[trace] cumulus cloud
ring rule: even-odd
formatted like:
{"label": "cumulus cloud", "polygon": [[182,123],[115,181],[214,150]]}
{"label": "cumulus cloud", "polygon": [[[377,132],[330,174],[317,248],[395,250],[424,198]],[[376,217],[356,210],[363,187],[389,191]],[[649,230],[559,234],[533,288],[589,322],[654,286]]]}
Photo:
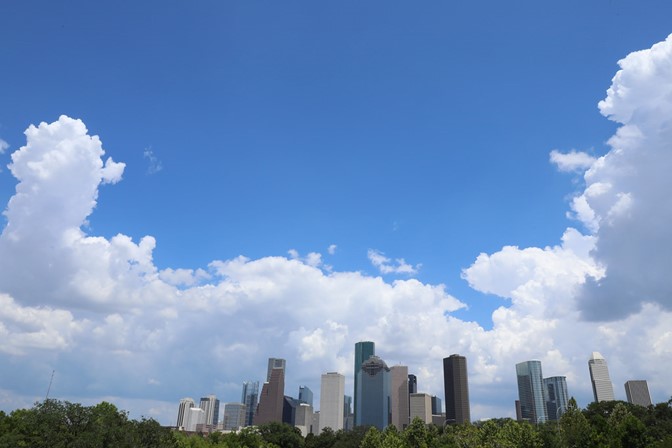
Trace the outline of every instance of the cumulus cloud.
{"label": "cumulus cloud", "polygon": [[419,263],[414,266],[409,264],[402,258],[400,258],[393,260],[385,256],[384,253],[374,249],[369,249],[367,255],[371,263],[375,267],[383,274],[405,274],[409,275],[416,274],[421,266]]}
{"label": "cumulus cloud", "polygon": [[573,150],[567,153],[563,153],[557,150],[553,150],[550,154],[550,161],[557,166],[559,171],[564,172],[576,172],[580,171],[582,172],[589,168],[594,163],[596,159],[590,155],[584,152],[580,152]]}
{"label": "cumulus cloud", "polygon": [[[122,233],[108,239],[82,231],[97,202],[101,187],[121,180],[125,165],[107,158],[98,137],[89,135],[83,122],[64,117],[53,123],[30,127],[26,132],[26,145],[13,153],[10,169],[19,184],[5,211],[7,222],[0,238],[0,375],[3,379],[0,403],[32,403],[54,368],[58,371],[52,395],[85,403],[108,397],[137,415],[150,413],[168,425],[175,417],[179,397],[214,392],[224,400],[238,400],[242,380],[265,378],[266,357],[274,356],[288,359],[287,394],[295,394],[300,383],[318,392],[320,373],[337,370],[345,374],[351,391],[354,342],[364,339],[376,340],[377,352],[391,365],[402,362],[418,375],[421,391],[442,395],[441,358],[455,352],[468,357],[473,417],[512,416],[516,393],[514,363],[530,359],[541,359],[545,375],[566,375],[571,393],[585,406],[592,393],[586,363],[591,351],[598,350],[607,358],[615,385],[632,378],[647,378],[655,401],[669,397],[667,372],[672,369],[670,287],[665,270],[671,241],[667,227],[672,209],[669,202],[670,120],[671,39],[625,59],[600,110],[623,125],[610,141],[611,150],[591,163],[584,175],[585,189],[571,204],[573,214],[590,229],[587,235],[568,227],[557,244],[542,248],[507,246],[492,254],[480,254],[462,276],[475,289],[485,294],[472,300],[499,300],[488,295],[506,298],[493,313],[491,329],[457,317],[467,304],[450,295],[444,285],[427,284],[413,278],[391,281],[357,272],[326,270],[317,251],[302,257],[296,250],[284,256],[214,260],[206,268],[156,268],[152,254],[158,242],[150,235],[135,241]],[[420,268],[372,249],[367,257],[381,273],[413,274]],[[560,157],[566,167],[579,162]]]}

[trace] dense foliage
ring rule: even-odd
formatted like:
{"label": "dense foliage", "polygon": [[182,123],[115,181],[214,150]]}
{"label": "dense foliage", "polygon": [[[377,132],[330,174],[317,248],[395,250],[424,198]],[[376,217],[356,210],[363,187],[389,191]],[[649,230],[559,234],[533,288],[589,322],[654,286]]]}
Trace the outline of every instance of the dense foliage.
{"label": "dense foliage", "polygon": [[90,407],[50,399],[27,410],[17,410],[8,415],[0,411],[0,448],[10,447],[99,448],[109,447],[224,448],[477,448],[571,448],[575,447],[598,448],[636,448],[641,447],[672,448],[672,400],[649,407],[636,406],[620,401],[593,403],[585,410],[580,410],[572,398],[569,408],[559,421],[536,426],[507,419],[495,419],[468,425],[451,425],[444,428],[425,424],[416,418],[403,432],[391,426],[383,431],[372,428],[359,427],[350,432],[325,430],[319,435],[302,436],[297,428],[282,423],[272,423],[253,428],[246,428],[234,433],[188,434],[163,428],[153,419],[129,420],[126,413],[106,402]]}

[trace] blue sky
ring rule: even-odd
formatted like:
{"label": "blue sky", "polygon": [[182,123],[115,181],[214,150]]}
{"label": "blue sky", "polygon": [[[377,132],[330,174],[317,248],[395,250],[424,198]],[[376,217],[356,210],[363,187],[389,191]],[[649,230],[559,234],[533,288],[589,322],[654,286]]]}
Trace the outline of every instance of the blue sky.
{"label": "blue sky", "polygon": [[[215,393],[225,401],[237,401],[242,380],[262,379],[267,357],[288,358],[288,394],[304,382],[318,392],[320,372],[340,368],[351,384],[352,345],[360,339],[374,339],[383,357],[419,372],[420,388],[441,396],[440,358],[458,352],[469,357],[475,418],[512,415],[515,393],[514,363],[541,358],[548,375],[567,375],[570,391],[583,406],[591,400],[586,361],[593,350],[601,351],[612,365],[617,398],[624,381],[638,375],[648,379],[658,402],[672,395],[660,369],[628,363],[627,351],[665,344],[670,335],[670,283],[656,266],[643,249],[664,252],[669,239],[663,226],[672,207],[656,193],[665,190],[665,177],[650,167],[666,167],[670,144],[651,154],[652,136],[638,149],[606,142],[621,128],[646,130],[653,114],[668,117],[666,55],[650,56],[661,73],[646,73],[646,54],[627,71],[616,104],[598,110],[623,57],[667,39],[671,6],[664,1],[630,2],[612,0],[544,5],[537,2],[268,2],[118,2],[104,5],[81,1],[6,2],[0,6],[0,144],[0,201],[6,209],[1,257],[0,291],[12,311],[0,316],[0,328],[11,343],[1,354],[0,409],[30,405],[43,391],[54,368],[56,396],[85,401],[106,397],[133,411],[170,423],[180,398]],[[110,163],[109,173],[100,175],[94,142],[81,143],[82,156],[58,148],[74,135],[98,135]],[[43,160],[43,174],[23,178],[27,191],[51,192],[11,204],[22,165],[29,171]],[[25,156],[12,162],[12,153],[27,145],[26,127],[59,122],[63,132],[41,128]],[[650,332],[625,345],[619,332],[656,315]],[[61,157],[72,162],[61,177],[47,175]],[[68,212],[98,198],[93,212]],[[612,185],[612,204],[594,192]],[[629,203],[633,201],[624,223],[613,217]],[[60,115],[81,120],[89,131],[80,128]],[[671,359],[663,348],[650,355]],[[109,376],[110,361],[121,368]],[[610,244],[631,237],[631,245]],[[606,304],[613,314],[595,311]]]}

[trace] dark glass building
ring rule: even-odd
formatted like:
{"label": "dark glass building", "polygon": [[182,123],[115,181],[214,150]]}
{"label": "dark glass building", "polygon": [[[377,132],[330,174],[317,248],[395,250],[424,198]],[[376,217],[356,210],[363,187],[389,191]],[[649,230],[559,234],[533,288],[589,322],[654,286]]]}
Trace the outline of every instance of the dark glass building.
{"label": "dark glass building", "polygon": [[446,421],[450,423],[456,423],[461,424],[470,422],[470,410],[468,384],[467,365],[466,357],[456,354],[443,359],[444,383],[445,402],[446,412]]}
{"label": "dark glass building", "polygon": [[391,422],[390,405],[390,370],[382,359],[374,355],[362,364],[358,376],[358,387],[356,395],[359,399],[356,410],[356,426],[374,426],[381,430],[385,429]]}

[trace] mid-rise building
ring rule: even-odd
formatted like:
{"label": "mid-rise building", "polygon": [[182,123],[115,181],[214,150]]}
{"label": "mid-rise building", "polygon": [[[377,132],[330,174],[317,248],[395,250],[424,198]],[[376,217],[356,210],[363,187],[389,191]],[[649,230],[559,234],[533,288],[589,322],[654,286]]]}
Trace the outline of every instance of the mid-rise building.
{"label": "mid-rise building", "polygon": [[312,405],[306,403],[300,402],[296,409],[295,416],[295,426],[301,431],[302,437],[306,437],[311,432],[313,420],[313,409]]}
{"label": "mid-rise building", "polygon": [[244,426],[252,426],[254,417],[257,407],[258,403],[259,391],[259,381],[248,381],[243,383],[241,402],[245,404],[246,410],[245,422]]}
{"label": "mid-rise building", "polygon": [[391,391],[390,394],[390,403],[391,423],[400,431],[404,430],[409,424],[409,409],[410,397],[408,392],[409,388],[408,383],[408,366],[397,365],[390,368]]}
{"label": "mid-rise building", "polygon": [[344,416],[344,431],[351,431],[354,427],[354,416],[352,408],[352,397],[345,395],[344,398],[344,408],[343,412]]}
{"label": "mid-rise building", "polygon": [[222,429],[231,431],[246,426],[246,405],[243,403],[225,403],[224,408],[223,425]]}
{"label": "mid-rise building", "polygon": [[614,397],[613,386],[610,377],[606,360],[599,352],[593,352],[588,362],[595,403],[596,402],[607,401],[614,401]]}
{"label": "mid-rise building", "polygon": [[188,411],[195,406],[195,401],[191,398],[182,398],[180,402],[178,410],[178,414],[176,424],[177,429],[184,429],[186,425],[185,424],[186,419]]}
{"label": "mid-rise building", "polygon": [[357,426],[361,425],[360,419],[357,415],[360,404],[359,393],[359,379],[358,375],[361,369],[361,365],[372,356],[375,355],[375,343],[371,341],[360,341],[355,344],[354,374],[354,421]]}
{"label": "mid-rise building", "polygon": [[446,421],[450,423],[456,423],[461,424],[470,422],[470,410],[467,369],[467,362],[465,357],[457,354],[452,355],[443,359],[444,386],[446,415]]}
{"label": "mid-rise building", "polygon": [[415,417],[420,418],[424,422],[428,424],[432,422],[431,397],[429,394],[423,393],[415,393],[410,395],[410,416],[411,422]]}
{"label": "mid-rise building", "polygon": [[650,395],[647,382],[644,380],[630,380],[625,383],[625,388],[627,400],[628,402],[633,404],[647,407],[653,404]]}
{"label": "mid-rise building", "polygon": [[329,372],[321,376],[320,403],[320,418],[318,434],[328,427],[335,431],[344,429],[344,403],[345,377],[337,372]]}
{"label": "mid-rise building", "polygon": [[185,412],[185,416],[184,427],[185,431],[194,432],[198,430],[204,426],[208,426],[206,423],[206,412],[202,408],[198,407],[192,407]]}
{"label": "mid-rise building", "polygon": [[432,414],[434,415],[438,415],[442,414],[442,403],[440,398],[436,396],[431,396],[431,400]]}
{"label": "mid-rise building", "polygon": [[[269,380],[262,386],[262,390],[259,397],[259,402],[256,413],[254,417],[254,425],[272,422],[283,422],[284,390],[285,368],[284,361],[281,366],[272,368]],[[269,364],[276,358],[271,358]]]}
{"label": "mid-rise building", "polygon": [[199,407],[205,411],[205,420],[204,424],[212,426],[213,428],[216,427],[219,421],[219,407],[220,403],[215,395],[209,395],[200,399],[200,403]]}
{"label": "mid-rise building", "polygon": [[520,413],[521,419],[534,424],[546,422],[548,419],[546,407],[546,398],[543,385],[543,377],[540,361],[533,360],[516,364],[516,368],[518,388],[520,404]]}
{"label": "mid-rise building", "polygon": [[282,422],[295,427],[296,421],[296,410],[301,404],[298,399],[288,396],[284,396],[283,401]]}
{"label": "mid-rise building", "polygon": [[546,404],[548,419],[552,421],[557,421],[567,409],[569,398],[566,381],[566,377],[562,376],[556,376],[543,379],[543,384],[546,395]]}
{"label": "mid-rise building", "polygon": [[390,399],[390,370],[382,359],[374,355],[362,364],[358,376],[358,388],[356,396],[359,396],[355,415],[358,420],[357,426],[374,426],[380,430],[382,430],[390,424],[390,413],[389,409]]}

